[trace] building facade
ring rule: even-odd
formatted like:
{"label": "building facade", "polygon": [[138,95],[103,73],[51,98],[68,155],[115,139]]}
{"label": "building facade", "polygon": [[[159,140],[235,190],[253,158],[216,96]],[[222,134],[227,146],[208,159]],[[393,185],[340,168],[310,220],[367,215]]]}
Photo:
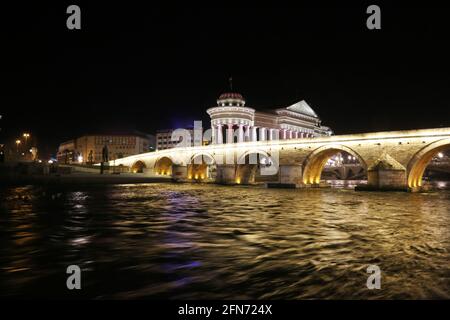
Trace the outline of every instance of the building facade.
{"label": "building facade", "polygon": [[[158,130],[156,134],[156,150],[161,150],[170,149],[175,147],[181,142],[181,138],[172,140],[172,137],[176,129],[165,129],[161,130]],[[189,139],[188,143],[192,143],[194,135],[194,131],[193,128],[185,128],[189,134],[188,140]]]}
{"label": "building facade", "polygon": [[321,125],[321,120],[311,107],[303,100],[289,106],[267,111],[258,111],[253,108],[246,106],[246,102],[241,94],[237,93],[223,93],[217,101],[217,106],[208,109],[207,112],[211,118],[212,140],[212,144],[232,143],[250,141],[260,141],[282,139],[288,139],[311,138],[321,136],[328,136],[333,134],[331,129]]}
{"label": "building facade", "polygon": [[127,134],[123,135],[119,134],[103,135],[100,134],[96,135],[85,135],[78,138],[61,143],[58,149],[57,156],[58,162],[63,163],[98,163],[102,161],[103,157],[103,148],[107,145],[109,160],[119,159],[125,157],[142,153],[145,153],[154,150],[154,140],[151,135],[139,134]]}
{"label": "building facade", "polygon": [[161,150],[170,149],[179,146],[183,139],[187,140],[187,144],[181,144],[185,146],[202,145],[207,145],[210,141],[206,140],[203,136],[203,128],[199,127],[194,130],[194,127],[187,127],[189,128],[176,129],[172,129],[158,130],[156,134],[156,149]]}

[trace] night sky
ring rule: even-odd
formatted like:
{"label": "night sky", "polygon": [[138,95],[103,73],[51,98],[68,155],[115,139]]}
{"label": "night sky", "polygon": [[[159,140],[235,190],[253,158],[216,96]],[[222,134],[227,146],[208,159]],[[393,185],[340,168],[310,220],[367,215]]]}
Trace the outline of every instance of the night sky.
{"label": "night sky", "polygon": [[[229,91],[228,78],[232,76],[234,89],[244,95],[248,106],[258,109],[281,107],[305,99],[321,117],[323,124],[331,127],[336,134],[450,126],[450,61],[449,56],[450,28],[447,8],[430,5],[413,7],[407,3],[396,7],[378,2],[362,2],[357,6],[331,4],[284,6],[252,3],[245,7],[205,4],[195,6],[190,0],[159,7],[153,0],[148,7],[126,1],[98,5],[78,1],[62,2],[52,7],[39,4],[2,8],[1,27],[1,74],[3,81],[0,91],[0,143],[26,131],[37,137],[42,154],[55,153],[58,143],[88,132],[121,132],[134,129],[153,134],[158,129],[190,125],[197,119],[207,122],[206,108],[214,106],[219,93]],[[371,31],[366,28],[366,9],[369,4],[380,4],[382,16],[382,29]],[[82,30],[66,29],[66,7],[77,3],[81,8]]]}

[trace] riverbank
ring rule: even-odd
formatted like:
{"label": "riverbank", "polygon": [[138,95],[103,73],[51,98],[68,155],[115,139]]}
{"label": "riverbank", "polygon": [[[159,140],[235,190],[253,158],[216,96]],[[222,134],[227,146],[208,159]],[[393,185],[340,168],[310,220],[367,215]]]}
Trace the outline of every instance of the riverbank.
{"label": "riverbank", "polygon": [[152,177],[133,174],[106,174],[82,173],[71,173],[73,174],[49,175],[12,176],[0,176],[0,186],[13,186],[36,185],[82,185],[127,184],[146,183],[167,182],[171,181],[170,177]]}
{"label": "riverbank", "polygon": [[100,174],[99,168],[78,166],[58,165],[51,165],[40,163],[10,163],[0,165],[0,186],[50,185],[94,185],[117,184],[156,183],[154,182],[167,182],[171,181],[171,177],[167,176],[157,176],[119,172],[111,170],[107,170],[104,174]]}

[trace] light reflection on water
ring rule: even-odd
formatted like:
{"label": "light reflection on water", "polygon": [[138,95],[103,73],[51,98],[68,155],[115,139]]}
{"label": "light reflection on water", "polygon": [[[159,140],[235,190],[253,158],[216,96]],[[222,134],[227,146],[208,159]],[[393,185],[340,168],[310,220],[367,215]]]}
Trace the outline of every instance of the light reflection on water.
{"label": "light reflection on water", "polygon": [[[148,184],[144,185],[124,185],[56,190],[29,187],[0,190],[0,296],[113,298],[232,299],[244,298],[265,299],[338,298],[450,298],[450,191],[423,193],[389,193],[355,192],[346,188],[336,189],[288,190],[184,184]],[[83,271],[81,292],[72,292],[65,289],[67,265],[79,264]],[[377,264],[382,270],[382,289],[373,291],[366,289],[366,267],[371,264]]]}

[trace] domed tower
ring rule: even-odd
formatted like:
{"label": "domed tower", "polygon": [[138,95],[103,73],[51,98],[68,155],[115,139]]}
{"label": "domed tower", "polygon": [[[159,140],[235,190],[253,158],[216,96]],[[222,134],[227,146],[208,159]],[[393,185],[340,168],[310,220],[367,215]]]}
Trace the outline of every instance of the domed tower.
{"label": "domed tower", "polygon": [[[217,106],[208,109],[207,112],[211,119],[212,138],[213,144],[231,143],[249,141],[250,139],[250,129],[254,124],[254,117],[255,111],[253,108],[245,107],[245,100],[241,94],[234,92],[222,93],[217,100]],[[227,132],[224,134],[224,129]]]}
{"label": "domed tower", "polygon": [[245,106],[245,101],[242,95],[238,93],[228,92],[230,93],[224,93],[220,95],[217,101],[217,105],[220,106]]}

